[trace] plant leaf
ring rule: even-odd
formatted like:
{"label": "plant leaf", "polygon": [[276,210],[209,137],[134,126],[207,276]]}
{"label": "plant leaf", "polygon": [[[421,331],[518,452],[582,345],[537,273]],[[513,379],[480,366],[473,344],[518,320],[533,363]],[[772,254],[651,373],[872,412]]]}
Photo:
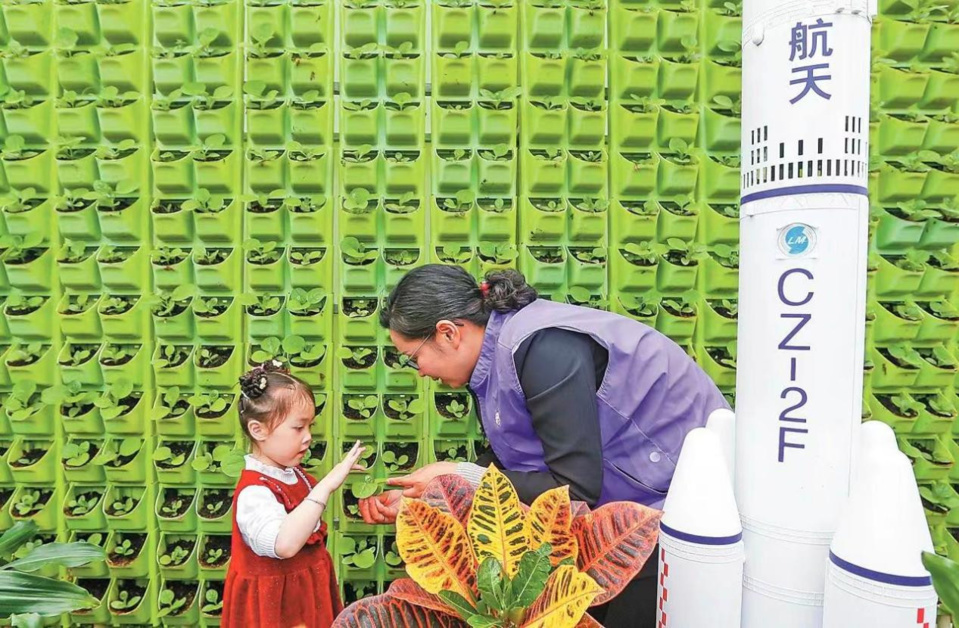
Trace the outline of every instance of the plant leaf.
{"label": "plant leaf", "polygon": [[518,573],[511,583],[512,595],[511,606],[526,608],[532,605],[543,592],[551,570],[550,551],[545,547],[539,550],[527,552],[520,561]]}
{"label": "plant leaf", "polygon": [[933,553],[923,551],[922,556],[922,563],[931,575],[935,591],[946,608],[955,616],[959,611],[959,563]]}
{"label": "plant leaf", "polygon": [[100,602],[82,588],[74,584],[26,573],[11,571],[0,571],[0,616],[23,613],[36,613],[45,617],[94,607]]}
{"label": "plant leaf", "polygon": [[94,561],[104,560],[106,556],[104,549],[96,545],[86,542],[58,543],[42,544],[34,548],[23,557],[13,561],[4,566],[4,569],[14,569],[24,572],[32,572],[47,566],[56,565],[67,567],[78,567]]}
{"label": "plant leaf", "polygon": [[568,486],[563,486],[545,492],[535,499],[527,517],[530,538],[529,542],[532,549],[536,549],[546,542],[552,547],[551,563],[554,567],[567,558],[577,559],[578,553],[578,546],[571,532],[572,520],[571,505]]}
{"label": "plant leaf", "polygon": [[394,598],[408,602],[411,604],[455,616],[457,612],[451,608],[439,597],[426,591],[410,578],[402,578],[392,582],[387,591],[388,595]]}
{"label": "plant leaf", "polygon": [[6,556],[11,554],[24,544],[33,538],[37,533],[39,529],[36,523],[30,519],[26,521],[18,521],[0,537],[0,556]]}
{"label": "plant leaf", "polygon": [[579,570],[588,573],[604,591],[593,602],[594,606],[602,604],[619,594],[641,569],[650,556],[658,540],[661,512],[636,503],[618,502],[605,505],[590,513],[574,520],[572,530],[579,548],[577,563]]}
{"label": "plant leaf", "polygon": [[406,626],[420,628],[466,628],[467,624],[459,619],[432,609],[413,605],[404,600],[393,598],[389,593],[362,599],[350,605],[339,614],[331,628],[367,628],[373,626]]}
{"label": "plant leaf", "polygon": [[481,561],[488,556],[495,557],[503,567],[504,573],[511,578],[516,574],[520,559],[528,548],[528,534],[526,520],[517,495],[511,483],[492,463],[481,480],[474,497],[467,529],[477,560]]}
{"label": "plant leaf", "polygon": [[602,592],[601,587],[588,575],[580,572],[572,565],[563,565],[556,569],[547,582],[544,592],[530,609],[522,628],[575,628],[592,601]]}
{"label": "plant leaf", "polygon": [[428,504],[442,511],[453,515],[466,528],[475,491],[471,484],[461,476],[448,474],[436,478],[428,484],[420,498]]}
{"label": "plant leaf", "polygon": [[428,592],[436,594],[443,590],[450,590],[470,598],[475,587],[476,564],[466,532],[455,518],[423,502],[404,499],[396,521],[398,551],[406,564],[407,573]]}

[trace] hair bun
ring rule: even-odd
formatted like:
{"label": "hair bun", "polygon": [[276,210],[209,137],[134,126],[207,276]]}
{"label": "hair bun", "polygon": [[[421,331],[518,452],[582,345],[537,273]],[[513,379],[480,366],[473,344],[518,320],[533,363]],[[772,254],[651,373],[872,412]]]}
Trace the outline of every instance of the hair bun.
{"label": "hair bun", "polygon": [[284,371],[282,362],[276,359],[272,359],[255,367],[240,377],[239,380],[241,392],[244,396],[250,399],[255,399],[262,395],[267,389],[268,383],[267,373],[270,372]]}

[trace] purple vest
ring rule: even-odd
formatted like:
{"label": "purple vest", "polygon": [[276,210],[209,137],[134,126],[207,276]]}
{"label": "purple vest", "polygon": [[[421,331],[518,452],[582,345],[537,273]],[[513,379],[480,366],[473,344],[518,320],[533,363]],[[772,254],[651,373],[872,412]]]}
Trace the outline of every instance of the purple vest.
{"label": "purple vest", "polygon": [[588,334],[608,350],[608,367],[596,395],[603,451],[603,484],[598,506],[613,501],[633,501],[655,508],[661,508],[671,481],[685,435],[694,428],[704,426],[711,411],[730,407],[712,380],[678,345],[656,330],[633,319],[603,311],[540,299],[518,311],[502,314],[493,312],[488,322],[479,358],[469,384],[479,401],[481,421],[493,451],[507,470],[523,472],[547,472],[541,440],[536,436],[513,359],[514,352],[527,337],[540,329],[555,327]]}

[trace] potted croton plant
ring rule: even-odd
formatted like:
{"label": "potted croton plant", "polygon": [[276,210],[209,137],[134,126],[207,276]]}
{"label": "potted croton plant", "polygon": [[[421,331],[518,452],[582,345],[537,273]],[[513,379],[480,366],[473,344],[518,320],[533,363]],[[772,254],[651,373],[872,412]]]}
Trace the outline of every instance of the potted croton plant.
{"label": "potted croton plant", "polygon": [[441,476],[428,485],[421,499],[404,498],[397,519],[396,545],[410,577],[394,581],[386,593],[350,604],[334,623],[334,628],[350,628],[373,624],[383,628],[406,625],[532,627],[564,628],[599,626],[585,611],[612,599],[635,577],[651,554],[658,537],[660,512],[632,502],[609,503],[592,512],[581,502],[570,502],[567,486],[547,491],[529,507],[522,505],[510,481],[491,464],[476,489],[456,475]]}

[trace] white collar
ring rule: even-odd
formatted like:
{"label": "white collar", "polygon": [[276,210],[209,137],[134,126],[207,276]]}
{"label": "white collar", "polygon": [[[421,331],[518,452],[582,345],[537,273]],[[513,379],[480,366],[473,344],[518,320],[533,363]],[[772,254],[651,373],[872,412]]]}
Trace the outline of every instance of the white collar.
{"label": "white collar", "polygon": [[259,472],[290,485],[294,485],[298,483],[298,478],[295,472],[292,468],[281,468],[265,464],[257,459],[251,454],[246,454],[244,457],[246,463],[245,468],[251,470]]}

